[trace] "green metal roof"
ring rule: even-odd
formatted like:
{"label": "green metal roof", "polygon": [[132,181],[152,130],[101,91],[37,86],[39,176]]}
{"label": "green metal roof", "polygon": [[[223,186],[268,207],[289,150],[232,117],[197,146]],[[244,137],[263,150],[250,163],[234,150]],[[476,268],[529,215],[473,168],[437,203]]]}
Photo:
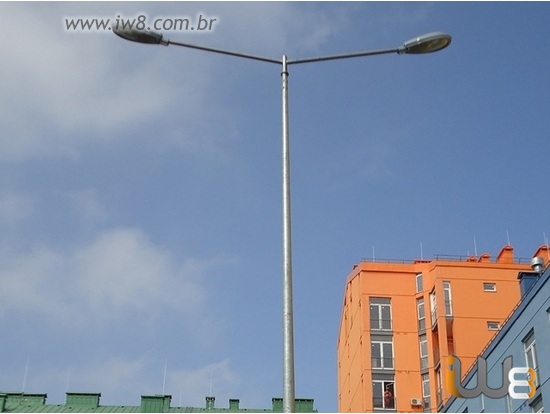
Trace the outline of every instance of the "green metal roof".
{"label": "green metal roof", "polygon": [[[100,404],[101,393],[66,393],[66,404],[46,404],[47,394],[35,394],[16,392],[0,392],[0,413],[233,413],[254,412],[259,413],[264,412],[268,413],[283,412],[282,398],[273,398],[271,409],[244,409],[239,407],[239,399],[230,399],[228,408],[215,407],[215,397],[206,397],[206,403],[204,407],[170,407],[172,397],[168,395],[161,395],[141,396],[141,404],[135,406],[129,405],[125,406],[105,405]],[[314,399],[295,399],[295,408],[297,413],[305,413],[318,412],[313,407]]]}

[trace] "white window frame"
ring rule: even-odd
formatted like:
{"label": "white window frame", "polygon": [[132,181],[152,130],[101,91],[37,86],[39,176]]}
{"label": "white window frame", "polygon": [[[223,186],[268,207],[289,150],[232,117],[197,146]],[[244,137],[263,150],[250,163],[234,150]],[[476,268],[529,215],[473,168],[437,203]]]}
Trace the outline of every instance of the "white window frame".
{"label": "white window frame", "polygon": [[432,327],[436,326],[437,320],[437,301],[436,297],[435,290],[430,293],[430,303],[431,323]]}
{"label": "white window frame", "polygon": [[[428,367],[428,347],[427,336],[422,334],[419,338],[420,359],[421,365],[421,369],[427,369]],[[423,354],[423,344],[425,349],[425,354]]]}
{"label": "white window frame", "polygon": [[[373,408],[376,409],[382,409],[395,410],[396,405],[395,386],[395,380],[373,380]],[[393,407],[386,407],[386,402],[384,398],[384,391],[389,385],[393,389],[392,402]],[[374,383],[381,383],[381,395],[374,395]],[[379,399],[382,403],[382,407],[374,406],[374,399]]]}
{"label": "white window frame", "polygon": [[[391,331],[393,326],[392,319],[392,311],[391,302],[389,298],[370,298],[369,305],[369,315],[371,331]],[[388,321],[389,323],[389,327],[384,327],[383,308],[389,308],[389,317]],[[378,308],[378,319],[373,319],[372,312],[372,308]],[[378,324],[375,327],[375,322]]]}
{"label": "white window frame", "polygon": [[[371,363],[373,369],[394,370],[395,369],[394,358],[394,350],[393,341],[389,340],[388,341],[378,340],[373,340],[371,342]],[[373,345],[377,345],[379,349],[379,357],[374,357],[372,351]],[[384,346],[390,344],[390,351],[391,355],[389,357],[385,355]],[[380,366],[373,366],[372,361],[376,358],[380,358]],[[388,359],[391,366],[386,366]]]}
{"label": "white window frame", "polygon": [[452,300],[451,285],[450,281],[443,281],[444,304],[445,308],[445,316],[452,316],[453,314]]}
{"label": "white window frame", "polygon": [[[536,375],[534,384],[538,387],[540,383],[539,380],[538,359],[536,351],[536,342],[533,329],[531,330],[527,336],[523,340],[525,355],[526,365],[534,370]],[[529,356],[531,356],[532,363],[531,364]]]}
{"label": "white window frame", "polygon": [[416,293],[420,293],[423,292],[423,275],[424,274],[421,273],[417,274],[415,279]]}
{"label": "white window frame", "polygon": [[487,329],[492,331],[496,331],[500,330],[500,323],[497,321],[487,321]]}
{"label": "white window frame", "polygon": [[496,283],[492,282],[483,282],[483,290],[486,292],[497,292],[497,288]]}
{"label": "white window frame", "polygon": [[437,369],[435,372],[437,388],[436,393],[436,397],[437,406],[439,406],[443,401],[443,386],[441,374],[441,370]]}
{"label": "white window frame", "polygon": [[[419,331],[425,330],[426,328],[426,311],[425,307],[424,298],[418,298],[417,301],[417,307],[418,327]],[[421,310],[422,307],[422,312]]]}
{"label": "white window frame", "polygon": [[429,409],[431,405],[431,401],[430,382],[429,375],[427,372],[426,374],[422,374],[421,380],[422,384],[422,388],[423,408],[425,409]]}
{"label": "white window frame", "polygon": [[507,412],[510,413],[514,412],[513,406],[513,402],[512,399],[508,393],[506,396],[506,402]]}

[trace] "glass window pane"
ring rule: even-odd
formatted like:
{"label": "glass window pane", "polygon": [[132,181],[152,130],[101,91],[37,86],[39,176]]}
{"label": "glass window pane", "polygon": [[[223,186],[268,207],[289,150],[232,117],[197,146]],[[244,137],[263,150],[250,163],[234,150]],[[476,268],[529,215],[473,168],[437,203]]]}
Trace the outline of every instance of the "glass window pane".
{"label": "glass window pane", "polygon": [[390,359],[393,355],[392,354],[392,344],[390,343],[383,343],[383,353],[384,357],[389,357]]}
{"label": "glass window pane", "polygon": [[428,341],[424,340],[420,343],[420,352],[422,357],[426,357],[428,353],[427,346],[427,342]]}
{"label": "glass window pane", "polygon": [[425,318],[425,309],[424,305],[423,300],[418,302],[418,315],[419,319]]}
{"label": "glass window pane", "polygon": [[370,308],[370,317],[371,321],[373,320],[377,320],[380,318],[379,315],[379,307],[376,305],[371,305]]}
{"label": "glass window pane", "polygon": [[416,277],[416,292],[418,293],[423,291],[423,278],[422,274],[418,274]]}
{"label": "glass window pane", "polygon": [[383,348],[383,367],[386,368],[393,368],[393,355],[392,344],[390,343],[384,343],[382,344]]}
{"label": "glass window pane", "polygon": [[390,320],[391,318],[391,314],[390,307],[388,306],[383,306],[382,309],[382,319],[386,320]]}
{"label": "glass window pane", "polygon": [[372,385],[373,403],[373,407],[378,408],[383,408],[383,383],[381,382],[373,382]]}
{"label": "glass window pane", "polygon": [[534,359],[533,350],[531,347],[527,352],[526,354],[527,358],[527,362],[529,367],[534,369],[535,367],[535,363]]}

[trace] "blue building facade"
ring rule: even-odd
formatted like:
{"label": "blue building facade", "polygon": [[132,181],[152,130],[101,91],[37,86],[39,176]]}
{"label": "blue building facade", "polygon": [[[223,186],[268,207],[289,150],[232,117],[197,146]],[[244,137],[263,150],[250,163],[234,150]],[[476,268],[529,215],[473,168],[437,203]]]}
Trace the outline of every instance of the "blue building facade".
{"label": "blue building facade", "polygon": [[[487,364],[486,385],[495,389],[501,388],[508,373],[503,367],[504,360],[511,355],[513,368],[526,367],[532,368],[536,373],[534,395],[530,398],[514,399],[507,393],[503,398],[489,398],[483,393],[473,398],[463,398],[451,397],[442,409],[443,412],[513,412],[517,413],[536,412],[544,412],[545,404],[550,412],[550,267],[547,246],[538,250],[545,253],[533,266],[533,272],[520,272],[518,277],[522,293],[522,299],[498,332],[481,354]],[[464,389],[475,389],[478,383],[477,379],[479,367],[476,363],[467,374],[461,384]],[[530,386],[515,387],[514,392],[528,393],[532,390]],[[525,380],[527,375],[516,375],[516,380]]]}

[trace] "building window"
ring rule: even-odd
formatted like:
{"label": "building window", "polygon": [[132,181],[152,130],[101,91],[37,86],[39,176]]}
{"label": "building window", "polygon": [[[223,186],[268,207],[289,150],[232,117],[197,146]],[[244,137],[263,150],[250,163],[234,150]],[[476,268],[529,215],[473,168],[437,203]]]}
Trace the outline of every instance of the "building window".
{"label": "building window", "polygon": [[426,335],[420,335],[419,339],[420,345],[420,353],[421,369],[427,369],[428,367],[428,348]]}
{"label": "building window", "polygon": [[416,275],[416,293],[421,293],[423,290],[423,276],[421,273]]}
{"label": "building window", "polygon": [[437,307],[435,291],[430,292],[430,305],[431,317],[431,321],[432,329],[437,323]]}
{"label": "building window", "polygon": [[533,413],[539,413],[544,412],[544,409],[542,395],[539,395],[530,405],[531,409]]}
{"label": "building window", "polygon": [[445,305],[445,315],[448,316],[452,316],[452,304],[451,289],[451,285],[449,281],[444,281],[443,284],[444,299]]}
{"label": "building window", "polygon": [[539,386],[538,358],[536,352],[536,344],[533,330],[531,330],[529,334],[523,339],[524,347],[527,366],[535,371],[536,377],[534,382],[537,387]]}
{"label": "building window", "polygon": [[495,283],[484,282],[483,285],[483,287],[484,291],[489,292],[495,292],[497,291]]}
{"label": "building window", "polygon": [[495,330],[495,331],[500,329],[500,323],[496,321],[487,321],[487,329],[490,330]]}
{"label": "building window", "polygon": [[394,369],[393,358],[393,343],[389,341],[371,341],[371,351],[372,369]]}
{"label": "building window", "polygon": [[430,408],[430,387],[429,374],[423,374],[422,377],[422,391],[423,403],[423,407],[425,410]]}
{"label": "building window", "polygon": [[443,388],[441,374],[440,368],[435,371],[436,380],[437,382],[437,395],[436,393],[437,401],[437,406],[441,405],[443,401]]}
{"label": "building window", "polygon": [[418,300],[417,298],[417,305],[418,325],[418,330],[423,332],[426,328],[426,320],[425,309],[424,300],[423,298],[419,298]]}
{"label": "building window", "polygon": [[391,409],[395,409],[395,389],[393,381],[372,381],[373,393],[373,408]]}
{"label": "building window", "polygon": [[370,316],[371,330],[392,330],[391,311],[391,306],[389,298],[370,298]]}
{"label": "building window", "polygon": [[507,412],[510,413],[514,412],[512,399],[508,393],[506,396],[506,404]]}

